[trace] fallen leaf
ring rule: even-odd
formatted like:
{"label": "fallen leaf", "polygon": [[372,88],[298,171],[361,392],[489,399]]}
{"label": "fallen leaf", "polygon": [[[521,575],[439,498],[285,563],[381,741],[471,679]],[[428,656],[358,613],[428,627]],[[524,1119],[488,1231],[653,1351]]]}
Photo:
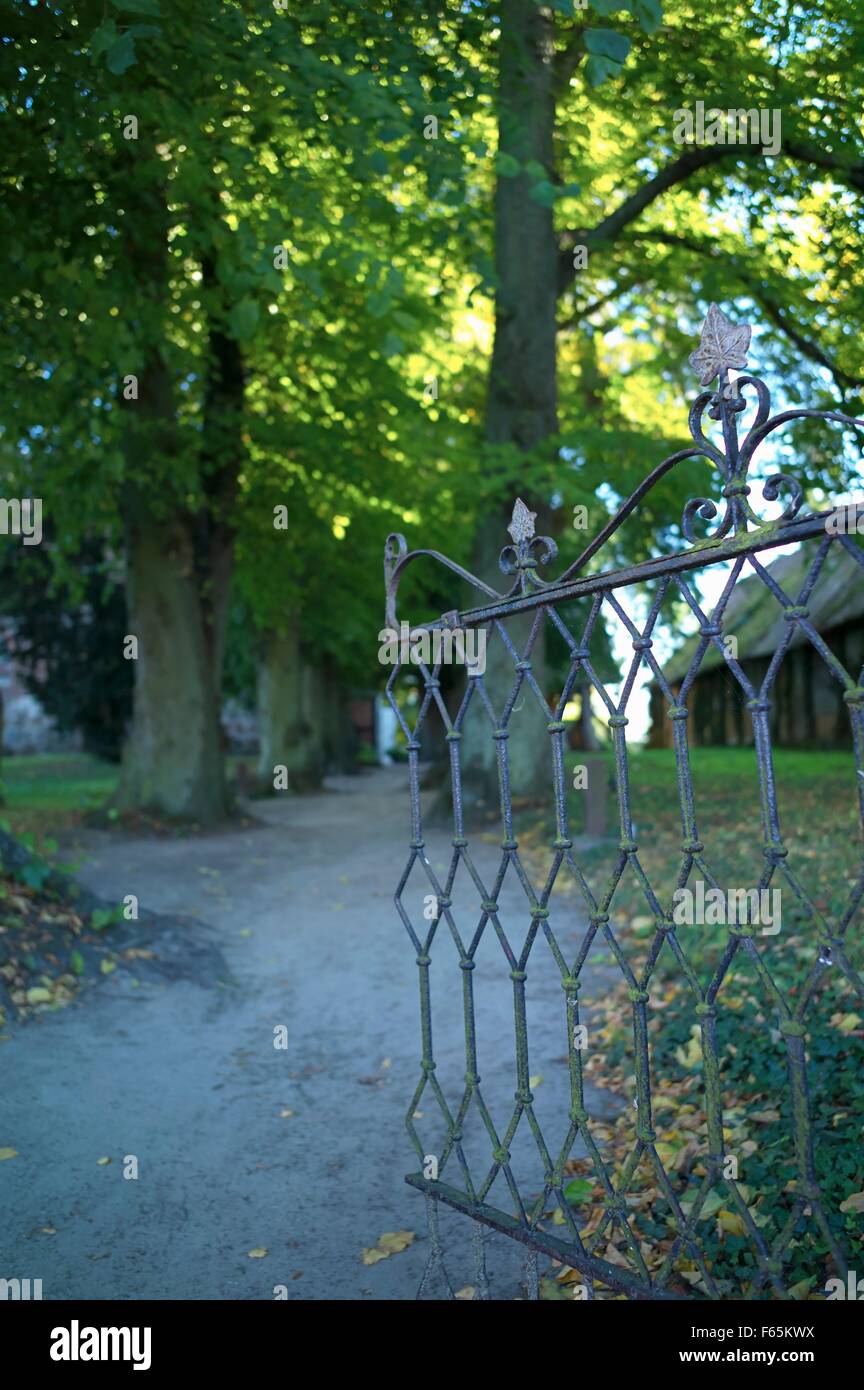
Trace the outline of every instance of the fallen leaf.
{"label": "fallen leaf", "polygon": [[104,957],[100,964],[100,970],[102,974],[107,975],[113,972],[117,967],[116,962]]}
{"label": "fallen leaf", "polygon": [[104,1166],[110,1164],[112,1160],[111,1157],[100,1157],[97,1161],[98,1166]]}
{"label": "fallen leaf", "polygon": [[454,1296],[456,1300],[466,1301],[470,1301],[474,1299],[476,1291],[475,1286],[467,1285],[457,1291]]}
{"label": "fallen leaf", "polygon": [[26,990],[26,1000],[29,1005],[37,1005],[43,1003],[48,1003],[52,1001],[52,996],[51,991],[43,987],[34,987]]}
{"label": "fallen leaf", "polygon": [[18,1151],[10,1147],[0,1148],[0,1160],[12,1159],[13,1158],[19,1156]]}
{"label": "fallen leaf", "polygon": [[[838,1206],[841,1213],[864,1213],[864,1191],[850,1195]],[[0,1150],[0,1157],[4,1156],[4,1151]]]}
{"label": "fallen leaf", "polygon": [[365,1248],[362,1253],[362,1263],[367,1266],[373,1265],[384,1259],[388,1258],[389,1252],[375,1248]]}
{"label": "fallen leaf", "polygon": [[721,1209],[717,1214],[717,1221],[722,1230],[736,1236],[744,1236],[748,1233],[746,1225],[740,1214],[731,1212],[725,1209]]}
{"label": "fallen leaf", "polygon": [[[699,1210],[699,1221],[708,1219],[719,1211],[723,1205],[723,1199],[717,1192],[709,1191]],[[680,1204],[683,1212],[689,1218],[695,1202],[695,1197],[688,1200],[682,1200]]]}
{"label": "fallen leaf", "polygon": [[688,1070],[698,1068],[702,1063],[702,1049],[698,1026],[691,1030],[692,1035],[686,1047],[678,1046],[675,1050],[675,1056],[679,1063]]}
{"label": "fallen leaf", "polygon": [[415,1233],[407,1230],[384,1233],[378,1241],[378,1248],[390,1254],[399,1253],[412,1244],[415,1238]]}
{"label": "fallen leaf", "polygon": [[544,1078],[542,1074],[538,1074],[529,1077],[529,1089],[533,1090],[542,1083]]}
{"label": "fallen leaf", "polygon": [[270,1252],[265,1248],[261,1247],[259,1248],[255,1248],[247,1252],[248,1258],[255,1259],[265,1258]]}
{"label": "fallen leaf", "polygon": [[280,1118],[286,1118],[293,1117],[295,1113],[293,1110],[285,1108],[280,1113]]}

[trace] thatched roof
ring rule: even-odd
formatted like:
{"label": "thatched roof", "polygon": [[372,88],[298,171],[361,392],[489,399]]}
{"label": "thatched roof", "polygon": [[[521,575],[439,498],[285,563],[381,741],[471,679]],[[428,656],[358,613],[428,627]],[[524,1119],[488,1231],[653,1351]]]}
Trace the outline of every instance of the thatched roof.
{"label": "thatched roof", "polygon": [[[737,637],[739,660],[771,655],[780,643],[786,624],[780,603],[760,577],[751,571],[749,578],[739,579],[726,607],[723,619],[723,631]],[[822,633],[864,615],[864,569],[842,545],[835,542],[830,546],[807,605],[811,623]],[[781,556],[765,568],[791,601],[796,601],[815,555],[813,546],[804,546],[790,554]],[[682,679],[688,670],[698,645],[698,635],[687,639],[672,656],[663,670],[670,683]],[[699,675],[722,664],[724,658],[712,642],[702,657]],[[808,639],[797,625],[791,646],[800,645]]]}

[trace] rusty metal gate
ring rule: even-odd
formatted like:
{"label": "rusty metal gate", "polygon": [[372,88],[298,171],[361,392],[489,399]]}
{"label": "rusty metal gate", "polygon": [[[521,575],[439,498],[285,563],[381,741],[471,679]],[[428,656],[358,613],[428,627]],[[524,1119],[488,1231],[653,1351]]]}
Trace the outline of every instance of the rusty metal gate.
{"label": "rusty metal gate", "polygon": [[[431,1253],[418,1297],[438,1278],[452,1295],[438,1228],[441,1203],[472,1218],[477,1267],[461,1297],[489,1298],[485,1238],[494,1229],[527,1247],[527,1296],[539,1296],[538,1254],[551,1257],[557,1295],[585,1298],[774,1298],[820,1296],[827,1280],[846,1280],[851,1236],[860,1251],[861,1200],[826,1199],[810,1072],[815,1037],[830,1026],[842,1036],[822,1068],[862,1045],[861,1020],[849,1003],[863,994],[858,953],[864,877],[862,862],[864,651],[838,652],[808,613],[825,577],[848,591],[864,584],[864,552],[856,541],[855,509],[808,512],[801,485],[785,472],[760,477],[762,497],[784,509],[767,521],[750,502],[754,456],[777,427],[807,417],[854,423],[830,413],[792,409],[771,417],[769,391],[761,379],[744,373],[750,334],[712,307],[692,362],[705,387],[690,411],[691,445],[660,463],[565,573],[549,583],[537,571],[557,554],[553,540],[534,535],[533,514],[517,500],[500,567],[516,581],[503,596],[436,551],[409,551],[401,535],[389,536],[385,554],[388,629],[399,631],[396,595],[405,569],[422,556],[433,559],[485,596],[482,605],[407,628],[418,683],[413,711],[397,698],[404,648],[386,688],[407,744],[410,778],[411,850],[394,899],[419,967],[421,1055],[419,1081],[408,1103],[407,1126],[420,1166],[405,1180],[427,1196]],[[849,870],[843,878],[843,903],[828,905],[808,879],[808,850],[784,837],[784,806],[776,775],[776,686],[785,658],[800,646],[833,686],[846,724]],[[741,746],[752,751],[761,835],[753,872],[693,784],[693,688],[707,660],[736,695]],[[646,869],[633,815],[628,715],[640,670],[646,673],[669,722],[670,763],[664,797],[674,802],[681,832],[674,877],[661,883]],[[608,722],[618,826],[607,880],[598,887],[585,867],[592,845],[573,831],[565,711],[586,679]],[[722,475],[722,516],[712,500],[695,497],[683,509],[683,549],[608,573],[590,564],[664,473],[691,457],[708,460]],[[532,872],[517,834],[508,745],[513,714],[527,703],[541,717],[552,792],[542,874]],[[592,1037],[592,951],[606,953],[602,991],[623,996],[633,1030],[625,1048],[631,1068],[612,1122],[592,1115],[592,1056],[606,1047],[605,1036]],[[543,1002],[543,1017],[557,1020],[568,1090],[553,1143],[538,1119],[528,1022],[531,979],[541,954],[564,992]],[[480,873],[478,853],[490,854],[488,827],[475,834],[463,812],[461,742],[472,707],[495,743],[499,796],[495,867]],[[424,737],[435,708],[446,733],[452,785],[452,831],[443,868],[428,854],[420,810]],[[512,685],[496,706],[479,663],[469,669],[458,709],[450,711],[439,687],[444,633],[483,631],[512,665]],[[513,1006],[491,1023],[494,1065],[506,1050],[517,1086],[502,1121],[496,1125],[479,1070],[476,1008],[483,975],[478,950],[507,973],[496,1007]],[[754,1117],[770,1138],[741,1140],[752,1115],[729,1103],[730,1078],[747,1065],[734,1039],[763,1025],[777,1051],[776,1095],[760,1094]],[[440,960],[435,989],[460,995],[465,1074],[448,1091],[438,1073],[433,1036],[432,962]],[[726,619],[744,582],[751,602],[769,603],[776,619],[771,650],[752,663],[739,602],[740,643]],[[620,683],[602,680],[591,657],[592,634],[604,619],[625,634],[631,649]],[[685,671],[670,679],[657,652],[672,599],[694,625]],[[567,644],[567,675],[551,706],[531,666],[544,628]],[[719,927],[683,923],[675,905],[696,892],[746,907]],[[830,1120],[861,1151],[860,1089]],[[453,889],[460,872],[481,898],[474,915],[456,912]],[[671,1009],[680,1047],[658,1041],[653,1003]],[[780,889],[792,907],[776,919],[758,916],[767,892]],[[516,1172],[511,1154],[517,1135],[527,1138],[535,1167]],[[616,913],[620,893],[639,890],[644,916]],[[715,573],[713,612],[706,613],[694,578]],[[521,893],[520,920],[500,903],[505,880]],[[687,1129],[669,1129],[672,1073],[681,1080],[674,1107]],[[434,1115],[441,1137],[433,1150],[423,1132],[423,1117]],[[724,871],[717,870],[711,835],[723,844]],[[812,1276],[800,1280],[802,1251],[812,1260]],[[442,645],[427,655],[422,642],[438,632]],[[776,548],[798,558],[778,568]],[[651,810],[643,827],[647,846],[653,833]],[[758,1187],[746,1180],[757,1155]],[[520,614],[522,639],[510,637]]]}

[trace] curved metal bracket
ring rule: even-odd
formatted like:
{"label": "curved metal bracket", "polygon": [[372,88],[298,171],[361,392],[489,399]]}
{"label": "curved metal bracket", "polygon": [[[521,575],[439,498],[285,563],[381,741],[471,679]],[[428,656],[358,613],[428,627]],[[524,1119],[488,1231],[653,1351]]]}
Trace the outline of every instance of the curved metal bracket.
{"label": "curved metal bracket", "polygon": [[[689,498],[682,513],[682,532],[692,547],[771,525],[784,527],[796,519],[805,499],[800,481],[781,471],[766,478],[762,488],[762,498],[775,503],[785,491],[790,496],[780,516],[769,520],[759,515],[750,502],[751,486],[746,479],[754,456],[765,439],[784,424],[805,418],[820,419],[864,429],[864,420],[829,411],[790,410],[771,417],[770,391],[762,379],[749,374],[731,375],[746,366],[752,330],[749,325],[735,325],[712,303],[704,323],[699,347],[689,358],[704,387],[718,380],[717,389],[702,391],[690,408],[688,423],[693,444],[668,456],[648,474],[576,560],[554,580],[542,580],[535,571],[557,558],[557,545],[551,537],[534,535],[535,514],[518,498],[508,530],[514,543],[503,548],[498,562],[504,574],[517,576],[509,592],[501,593],[439,552],[425,549],[409,552],[405,538],[397,533],[389,535],[385,546],[386,623],[397,629],[396,599],[400,579],[407,566],[422,556],[433,558],[489,598],[504,603],[520,595],[556,587],[574,579],[611,538],[662,477],[685,459],[704,457],[713,463],[723,476],[722,509],[709,497]],[[738,437],[738,417],[748,406],[744,392],[754,391],[757,409],[742,441]],[[708,438],[702,425],[705,414],[721,424],[723,447]],[[700,537],[695,531],[695,521],[713,522],[719,517],[714,530]]]}

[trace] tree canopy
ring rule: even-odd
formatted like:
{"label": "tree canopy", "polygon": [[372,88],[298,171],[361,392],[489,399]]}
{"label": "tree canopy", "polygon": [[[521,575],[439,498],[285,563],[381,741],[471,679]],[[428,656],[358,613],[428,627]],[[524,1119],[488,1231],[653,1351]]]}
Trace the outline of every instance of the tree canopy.
{"label": "tree canopy", "polygon": [[[0,236],[14,274],[3,311],[0,456],[7,492],[42,497],[51,521],[50,563],[80,600],[93,551],[126,558],[130,630],[149,634],[136,680],[127,799],[200,815],[225,805],[220,776],[201,775],[201,761],[218,759],[218,706],[230,604],[249,635],[294,632],[307,658],[326,662],[342,684],[371,684],[381,609],[380,547],[392,529],[468,563],[482,535],[500,545],[500,508],[522,490],[559,515],[563,557],[569,561],[659,458],[681,443],[694,382],[686,359],[709,302],[757,324],[753,358],[784,401],[861,413],[861,228],[864,19],[855,0],[817,0],[811,5],[739,0],[715,10],[684,0],[617,0],[422,4],[169,0],[12,2],[2,24],[4,152]],[[616,541],[615,558],[633,560],[674,542],[683,498],[701,489],[705,471],[691,464],[687,476],[668,475]],[[846,488],[859,469],[856,447],[806,422],[795,433],[795,465],[812,489]],[[761,141],[681,138],[681,113],[765,113]],[[434,611],[440,596],[433,576],[417,579],[417,598]],[[588,508],[588,537],[566,524],[575,503]],[[160,655],[158,632],[187,662]],[[170,703],[176,728],[159,724]],[[175,718],[187,691],[189,719]]]}

